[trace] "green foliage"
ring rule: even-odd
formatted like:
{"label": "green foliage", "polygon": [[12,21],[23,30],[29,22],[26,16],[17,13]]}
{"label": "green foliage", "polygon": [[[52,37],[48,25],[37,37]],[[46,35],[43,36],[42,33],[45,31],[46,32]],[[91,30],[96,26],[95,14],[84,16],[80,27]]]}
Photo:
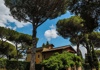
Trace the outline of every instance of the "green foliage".
{"label": "green foliage", "polygon": [[95,48],[99,48],[100,45],[99,41],[100,43],[100,32],[94,32],[96,31],[90,33],[87,35],[89,35],[88,39],[91,40]]}
{"label": "green foliage", "polygon": [[85,63],[89,63],[89,65],[91,68],[95,68],[98,69],[99,68],[99,64],[95,51],[92,50],[92,52],[87,54],[85,59]]}
{"label": "green foliage", "polygon": [[[22,53],[26,51],[24,50],[28,50],[26,49],[29,48],[31,46],[32,42],[32,36],[27,34],[20,33],[16,31],[6,28],[2,27],[0,27],[0,32],[1,30],[0,36],[1,40],[0,41],[0,55],[6,55],[8,59],[14,58],[15,56],[19,58],[23,57],[22,56]],[[14,46],[6,41],[8,40],[13,42],[16,46]],[[19,47],[17,45],[19,44],[23,44]],[[6,39],[6,40],[2,40],[5,39]]]}
{"label": "green foliage", "polygon": [[[18,0],[14,1],[10,0],[5,0],[5,2],[6,6],[10,8],[11,13],[15,19],[19,20],[20,21],[27,21],[32,23],[31,19],[32,21],[33,19],[34,23],[41,24],[42,23],[49,18],[52,19],[57,17],[65,13],[66,13],[66,11],[68,4],[68,0],[62,0],[64,1],[60,0],[55,1],[53,0],[47,0],[49,1],[41,0],[20,0],[22,1]],[[38,21],[38,22],[35,21],[39,20]]]}
{"label": "green foliage", "polygon": [[[92,69],[92,67],[96,67],[97,69],[98,63],[98,62],[95,52],[93,52],[94,48],[94,46],[97,47],[99,47],[100,44],[99,43],[100,40],[99,39],[100,33],[98,32],[91,32],[95,26],[93,27],[88,24],[91,23],[93,23],[91,24],[95,23],[93,18],[90,18],[88,16],[91,16],[89,15],[87,16],[88,15],[86,15],[88,18],[86,19],[87,18],[83,19],[85,18],[81,16],[80,17],[79,19],[79,16],[74,16],[70,18],[61,20],[58,21],[57,26],[57,30],[62,37],[64,38],[68,38],[69,36],[71,43],[72,41],[72,43],[77,45],[77,54],[80,54],[78,53],[79,51],[79,44],[81,44],[85,47],[86,47],[88,55],[88,61],[91,67]],[[90,21],[91,19],[91,22],[90,22],[87,20],[89,18]],[[84,17],[85,14],[84,15],[82,14],[81,15],[83,15]],[[77,21],[80,20],[80,22]],[[90,29],[87,28],[88,26],[89,28]]]}
{"label": "green foliage", "polygon": [[2,43],[2,41],[0,41],[0,54],[2,55],[6,55],[9,59],[9,57],[13,57],[13,59],[16,55],[16,51],[15,47],[11,44],[7,42]]}
{"label": "green foliage", "polygon": [[0,59],[0,68],[5,68],[6,66],[6,60],[2,59]]}
{"label": "green foliage", "polygon": [[87,64],[88,62],[90,66],[92,68],[98,68],[99,67],[98,64],[99,66],[98,62],[97,55],[95,51],[94,52],[94,48],[98,48],[100,44],[99,43],[99,37],[100,33],[98,32],[93,32],[85,34],[83,40],[81,41],[81,45],[82,44],[86,47],[87,51],[87,55],[85,61],[86,59]]}
{"label": "green foliage", "polygon": [[100,61],[99,63],[99,70],[100,68]]}
{"label": "green foliage", "polygon": [[[30,64],[30,62],[17,61],[11,61],[3,59],[0,59],[0,70],[2,68],[6,68],[8,70],[29,70]],[[36,70],[40,70],[42,67],[42,65],[40,64],[36,64]]]}
{"label": "green foliage", "polygon": [[[9,70],[18,70],[16,69],[21,70],[28,70],[29,68],[29,63],[27,62],[23,62],[19,61],[21,62],[17,61],[7,61],[6,69]],[[28,64],[28,69],[27,67]]]}
{"label": "green foliage", "polygon": [[58,70],[64,68],[71,67],[75,65],[80,66],[81,66],[82,59],[78,56],[77,56],[74,54],[66,52],[61,53],[63,54],[56,53],[48,59],[47,60],[43,60],[42,64],[46,66],[46,67],[51,69],[54,70]]}
{"label": "green foliage", "polygon": [[42,47],[45,47],[45,44],[43,42]]}
{"label": "green foliage", "polygon": [[2,41],[3,39],[8,37],[8,33],[6,28],[2,27],[0,27],[0,37]]}
{"label": "green foliage", "polygon": [[1,59],[0,60],[0,68],[6,68],[8,70],[29,70],[30,63],[28,62],[16,61],[12,61]]}
{"label": "green foliage", "polygon": [[46,45],[50,45],[48,41],[47,40]]}
{"label": "green foliage", "polygon": [[96,55],[99,56],[100,56],[100,50],[95,50]]}
{"label": "green foliage", "polygon": [[55,47],[53,46],[55,45],[51,44],[47,41],[45,45],[45,43],[42,44],[42,47],[48,47],[50,46]]}
{"label": "green foliage", "polygon": [[62,36],[64,38],[70,38],[70,42],[76,45],[77,45],[77,55],[81,55],[78,53],[80,52],[79,49],[79,45],[82,38],[83,37],[79,35],[82,35],[85,30],[84,27],[83,22],[84,24],[84,20],[79,16],[72,16],[72,17],[65,19],[59,20],[57,23],[57,28],[58,34]]}
{"label": "green foliage", "polygon": [[19,37],[19,41],[21,42],[25,42],[26,44],[31,45],[32,43],[32,36],[31,36],[27,34],[21,34]]}
{"label": "green foliage", "polygon": [[84,26],[85,24],[86,29],[90,32],[94,30],[95,28],[99,26],[99,22],[98,21],[100,20],[99,15],[100,17],[100,11],[99,13],[100,9],[100,1],[98,0],[71,0],[71,1],[69,5],[69,10],[73,13],[77,15],[80,15],[85,21]]}
{"label": "green foliage", "polygon": [[83,27],[83,24],[82,24],[84,21],[81,17],[77,16],[73,16],[71,17],[66,19],[60,20],[57,22],[57,30],[60,35],[65,38],[72,37],[78,35],[81,31]]}

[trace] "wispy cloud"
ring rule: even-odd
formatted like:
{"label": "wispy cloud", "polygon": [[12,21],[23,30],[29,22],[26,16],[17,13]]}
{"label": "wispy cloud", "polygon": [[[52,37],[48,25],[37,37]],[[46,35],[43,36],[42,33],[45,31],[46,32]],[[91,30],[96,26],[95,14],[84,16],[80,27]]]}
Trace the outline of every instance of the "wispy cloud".
{"label": "wispy cloud", "polygon": [[58,37],[56,29],[54,26],[55,25],[50,26],[51,29],[50,30],[46,30],[44,35],[49,42],[52,38],[57,38]]}
{"label": "wispy cloud", "polygon": [[[13,24],[15,24],[16,25],[16,28],[20,28],[25,26],[31,23],[24,23],[23,21],[22,22],[20,22],[13,18],[10,14],[10,11],[9,8],[8,8],[4,5],[4,0],[0,0],[0,26],[2,26],[2,27],[8,27],[5,25],[10,24],[7,22],[8,20],[9,22],[15,22]],[[15,29],[15,27],[11,29]],[[9,27],[9,26],[8,26]]]}

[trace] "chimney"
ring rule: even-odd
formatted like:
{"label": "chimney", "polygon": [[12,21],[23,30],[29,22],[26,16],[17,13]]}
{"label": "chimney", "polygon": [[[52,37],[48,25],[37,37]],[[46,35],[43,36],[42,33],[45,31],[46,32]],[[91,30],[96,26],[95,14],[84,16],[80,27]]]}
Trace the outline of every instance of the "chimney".
{"label": "chimney", "polygon": [[43,48],[43,51],[47,51],[48,50],[53,49],[54,45],[52,44],[48,45],[48,46]]}
{"label": "chimney", "polygon": [[48,47],[48,49],[53,49],[54,45],[52,44],[51,43]]}

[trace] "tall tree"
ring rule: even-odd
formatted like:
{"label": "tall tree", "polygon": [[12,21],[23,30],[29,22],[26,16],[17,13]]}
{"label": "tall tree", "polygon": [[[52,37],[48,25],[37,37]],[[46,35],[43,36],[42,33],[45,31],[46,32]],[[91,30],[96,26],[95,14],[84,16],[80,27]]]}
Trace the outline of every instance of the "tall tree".
{"label": "tall tree", "polygon": [[4,42],[0,41],[0,55],[5,55],[10,61],[11,58],[15,58],[16,54],[17,54],[15,46],[7,42]]}
{"label": "tall tree", "polygon": [[[21,56],[23,52],[24,54],[25,52],[32,44],[32,36],[30,35],[25,34],[21,33],[18,32],[13,30],[9,30],[9,32],[8,30],[9,36],[8,40],[13,42],[15,45],[17,52],[16,58],[18,61],[19,56]],[[21,44],[21,46],[17,46],[20,44]]]}
{"label": "tall tree", "polygon": [[59,34],[60,35],[64,38],[71,38],[69,39],[74,38],[75,42],[76,40],[77,49],[77,53],[79,56],[79,46],[81,38],[81,36],[79,39],[79,36],[82,32],[83,31],[83,27],[84,25],[83,24],[84,20],[78,16],[73,16],[71,17],[66,19],[60,20],[57,22],[57,30]]}
{"label": "tall tree", "polygon": [[18,44],[20,43],[19,39],[20,33],[17,32],[13,30],[8,31],[10,32],[9,35],[9,36],[8,40],[13,42],[15,45],[17,52],[16,60],[18,60]]}
{"label": "tall tree", "polygon": [[[100,32],[90,32],[92,33],[88,32],[90,33],[86,33],[83,35],[80,34],[79,38],[79,40],[82,35],[83,38],[80,42],[80,44],[84,46],[87,50],[86,59],[85,59],[89,64],[91,68],[92,70],[92,68],[96,68],[96,70],[98,70],[98,66],[99,64],[98,63],[97,56],[94,50],[94,46],[95,48],[99,48],[100,43],[99,45],[100,39]],[[71,42],[76,44],[76,42],[74,38],[69,39],[71,40]]]}
{"label": "tall tree", "polygon": [[0,39],[2,42],[3,43],[7,41],[8,35],[8,29],[3,27],[0,27]]}
{"label": "tall tree", "polygon": [[47,46],[43,43],[42,46],[43,48]]}
{"label": "tall tree", "polygon": [[31,35],[25,34],[20,33],[19,40],[19,41],[21,45],[18,49],[19,53],[18,52],[18,56],[22,54],[25,55],[26,55],[26,50],[31,47],[32,43],[32,36]]}
{"label": "tall tree", "polygon": [[30,70],[35,70],[35,59],[36,49],[37,39],[36,41],[37,28],[41,25],[48,19],[52,19],[57,17],[65,13],[66,13],[67,5],[68,7],[69,0],[5,0],[5,2],[6,6],[10,8],[11,13],[14,18],[20,21],[26,21],[32,23],[33,29],[32,34],[33,32],[32,36],[32,40],[33,46],[31,50],[32,55],[31,59]]}
{"label": "tall tree", "polygon": [[[16,31],[12,30],[8,28],[0,27],[0,33],[1,31],[0,36],[1,40],[0,41],[0,49],[1,53],[4,53],[4,49],[5,50],[5,54],[10,54],[8,52],[9,51],[10,52],[13,50],[11,49],[10,51],[9,47],[12,47],[12,45],[8,44],[7,42],[8,40],[13,42],[15,45],[14,47],[13,45],[14,49],[16,47],[16,53],[17,51],[16,58],[17,59],[22,57],[22,53],[24,52],[24,54],[28,47],[30,47],[32,44],[32,36],[27,34],[20,33]],[[10,56],[6,56],[10,58],[9,59],[13,56],[8,55]],[[20,47],[16,45],[21,44],[21,46]],[[37,38],[37,40],[38,40],[38,39]],[[7,47],[8,47],[9,48],[7,48]],[[7,53],[6,53],[6,52],[7,52]]]}
{"label": "tall tree", "polygon": [[[98,62],[98,61],[95,54],[94,50],[93,46],[94,48],[94,45],[98,44],[96,40],[100,41],[99,40],[99,34],[94,32],[95,33],[90,33],[90,29],[88,32],[88,30],[84,23],[87,23],[85,22],[84,21],[84,20],[78,16],[74,16],[72,17],[67,19],[59,20],[57,24],[57,30],[60,35],[65,38],[68,38],[69,37],[71,42],[77,44],[77,54],[79,55],[80,54],[79,51],[79,44],[83,44],[86,48],[87,50],[88,60],[90,61],[88,61],[91,67],[91,69],[96,66],[98,65],[97,63],[97,65],[94,63],[97,62]],[[93,61],[95,60],[95,62]]]}
{"label": "tall tree", "polygon": [[[96,46],[98,47],[97,45],[100,45],[98,43],[99,42],[99,35],[100,33],[97,32],[88,33],[84,35],[84,39],[83,40],[81,40],[81,43],[87,49],[87,59],[86,60],[88,61],[89,64],[91,68],[91,70],[92,70],[92,68],[96,68],[96,70],[98,70],[98,66],[99,64],[98,64],[97,56],[96,53],[95,54],[94,47],[96,47]],[[88,60],[87,60],[88,59]]]}
{"label": "tall tree", "polygon": [[46,46],[50,45],[48,41],[46,42]]}
{"label": "tall tree", "polygon": [[100,48],[100,32],[95,32],[95,31],[89,34],[89,40],[91,40],[93,44],[96,49]]}
{"label": "tall tree", "polygon": [[85,27],[87,27],[87,30],[91,32],[92,31],[97,27],[99,26],[100,20],[100,1],[98,0],[71,0],[69,7],[69,10],[73,13],[77,15],[80,15],[85,21],[84,25],[85,23]]}

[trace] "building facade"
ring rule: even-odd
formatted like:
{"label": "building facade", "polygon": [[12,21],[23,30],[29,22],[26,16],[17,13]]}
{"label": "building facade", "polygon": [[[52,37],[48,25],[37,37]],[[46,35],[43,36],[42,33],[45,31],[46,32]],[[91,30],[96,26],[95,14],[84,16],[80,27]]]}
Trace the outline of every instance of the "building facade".
{"label": "building facade", "polygon": [[[58,53],[62,53],[64,51],[71,52],[69,53],[74,53],[75,55],[76,52],[70,45],[58,47],[56,48],[52,48],[55,46],[51,44],[51,45],[46,46],[48,47],[42,47],[44,48],[41,47],[36,49],[36,64],[40,64],[44,59],[47,59],[55,53],[58,52]],[[28,50],[27,51],[27,56],[26,61],[30,62],[31,58],[31,53],[30,49]]]}

